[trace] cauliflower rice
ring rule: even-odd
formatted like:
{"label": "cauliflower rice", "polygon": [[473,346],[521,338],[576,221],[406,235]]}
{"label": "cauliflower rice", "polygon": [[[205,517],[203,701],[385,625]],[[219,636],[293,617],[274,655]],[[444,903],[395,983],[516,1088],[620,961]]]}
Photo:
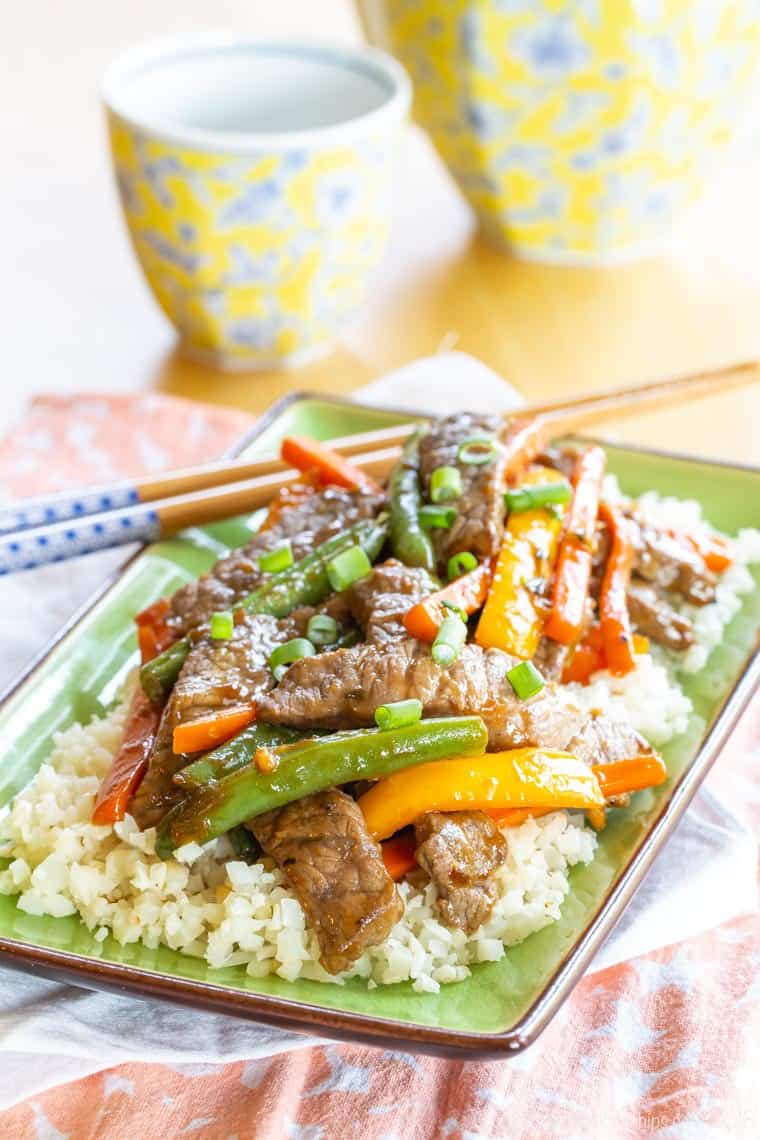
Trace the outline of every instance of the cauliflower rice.
{"label": "cauliflower rice", "polygon": [[[496,874],[498,897],[489,920],[472,935],[445,926],[435,917],[435,887],[402,882],[399,887],[406,911],[385,942],[367,951],[347,973],[335,978],[322,969],[315,935],[306,929],[303,909],[271,861],[252,864],[236,859],[225,837],[202,848],[190,843],[165,862],[154,854],[155,829],[140,832],[130,816],[113,826],[94,826],[90,819],[97,790],[120,743],[128,702],[127,698],[111,714],[57,734],[51,758],[13,802],[2,821],[0,854],[11,862],[0,874],[0,892],[17,896],[18,909],[33,915],[80,916],[99,944],[111,935],[122,945],[140,941],[150,949],[162,945],[206,960],[211,967],[243,966],[253,978],[274,973],[290,981],[301,977],[340,983],[354,975],[366,979],[368,987],[410,980],[418,992],[436,992],[440,985],[465,979],[472,963],[499,960],[509,948],[558,918],[569,889],[569,868],[592,860],[597,839],[580,814],[561,811],[505,830],[510,845],[507,862]],[[589,686],[569,686],[574,701],[625,716],[654,744],[661,745],[685,730],[692,705],[678,684],[673,659],[660,652],[638,656],[636,671],[621,679],[597,672]],[[755,587],[746,563],[760,561],[760,531],[743,531],[736,542],[737,560],[722,578],[716,603],[690,612],[699,642],[678,665],[689,672],[701,667],[741,604],[740,596]],[[698,505],[647,494],[638,503],[655,520],[667,514],[669,525],[703,526]]]}

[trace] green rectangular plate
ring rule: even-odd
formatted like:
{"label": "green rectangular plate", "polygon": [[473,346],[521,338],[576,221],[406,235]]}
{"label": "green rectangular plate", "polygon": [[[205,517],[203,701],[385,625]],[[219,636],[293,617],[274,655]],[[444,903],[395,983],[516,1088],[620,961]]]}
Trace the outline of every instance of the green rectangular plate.
{"label": "green rectangular plate", "polygon": [[[685,683],[695,709],[688,731],[665,750],[670,776],[665,786],[637,795],[631,809],[613,813],[592,864],[572,871],[572,888],[560,920],[509,951],[501,962],[475,966],[471,977],[434,995],[416,994],[408,983],[369,989],[358,978],[344,985],[248,978],[242,967],[218,970],[168,949],[150,950],[139,945],[121,947],[111,938],[99,946],[78,918],[32,917],[17,910],[13,899],[0,896],[0,956],[5,963],[88,986],[147,994],[321,1035],[461,1056],[503,1055],[519,1051],[541,1031],[581,975],[599,944],[618,918],[660,847],[674,828],[759,679],[760,659],[756,647],[760,608],[760,588],[749,596],[704,670]],[[142,551],[59,638],[3,700],[0,710],[0,806],[25,786],[49,754],[53,733],[104,710],[137,660],[132,618],[140,608],[208,568],[219,555],[248,538],[255,515],[188,532]],[[609,464],[632,496],[647,489],[700,500],[708,520],[727,533],[760,523],[760,471],[608,446]],[[399,423],[410,416],[307,395],[290,398],[275,406],[245,443],[244,454],[259,457],[272,455],[283,435],[299,431],[324,439]]]}

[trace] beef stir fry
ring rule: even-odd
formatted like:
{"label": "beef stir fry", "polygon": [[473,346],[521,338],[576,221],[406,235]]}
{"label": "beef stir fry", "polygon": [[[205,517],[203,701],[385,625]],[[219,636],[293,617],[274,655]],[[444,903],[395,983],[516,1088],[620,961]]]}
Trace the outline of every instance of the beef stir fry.
{"label": "beef stir fry", "polygon": [[462,413],[430,423],[409,440],[384,489],[357,468],[299,440],[303,477],[275,499],[260,530],[245,547],[222,558],[200,579],[137,615],[143,666],[123,745],[97,799],[94,820],[106,824],[131,813],[141,828],[155,828],[159,855],[229,833],[252,857],[274,861],[300,901],[328,973],[341,973],[387,937],[404,912],[398,884],[408,874],[433,884],[438,914],[445,924],[471,934],[489,919],[496,895],[494,876],[509,857],[509,827],[531,816],[567,808],[586,812],[593,827],[604,827],[606,809],[665,779],[663,760],[626,721],[584,706],[577,690],[602,669],[620,677],[633,670],[650,641],[675,654],[689,650],[695,635],[681,604],[707,605],[732,557],[723,539],[683,535],[654,526],[635,503],[605,499],[603,449],[551,447],[531,425]]}

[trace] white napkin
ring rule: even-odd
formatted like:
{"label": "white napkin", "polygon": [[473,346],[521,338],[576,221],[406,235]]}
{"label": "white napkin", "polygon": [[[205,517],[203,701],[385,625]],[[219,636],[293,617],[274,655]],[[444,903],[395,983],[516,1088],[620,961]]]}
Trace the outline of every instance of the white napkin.
{"label": "white napkin", "polygon": [[[181,1066],[217,1065],[236,1060],[256,1058],[317,1043],[313,1039],[216,1014],[192,1013],[193,1033],[187,1034],[187,1013],[167,1003],[97,993],[0,968],[0,1109],[47,1089],[126,1061],[161,1062]],[[751,833],[707,789],[702,791],[660,856],[624,916],[593,961],[589,973],[687,937],[757,908],[757,846]],[[126,556],[122,551],[91,555],[63,566],[52,566],[0,580],[1,688]],[[461,353],[447,353],[418,361],[370,384],[356,395],[364,402],[413,410],[428,409],[441,414],[462,406],[482,411],[509,410],[521,404],[520,394],[481,363]],[[24,624],[16,620],[17,613],[25,613]]]}

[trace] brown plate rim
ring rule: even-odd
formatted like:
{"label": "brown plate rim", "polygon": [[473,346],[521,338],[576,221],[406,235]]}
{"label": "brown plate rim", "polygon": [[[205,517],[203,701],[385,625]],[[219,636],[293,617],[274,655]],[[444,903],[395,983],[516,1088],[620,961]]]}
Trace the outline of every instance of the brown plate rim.
{"label": "brown plate rim", "polygon": [[[393,1049],[414,1047],[417,1051],[459,1059],[502,1058],[519,1053],[537,1038],[575,986],[600,945],[621,916],[633,894],[686,809],[760,681],[760,645],[750,655],[742,671],[715,716],[691,765],[679,779],[651,828],[631,856],[604,903],[577,940],[539,996],[508,1032],[484,1034],[402,1022],[269,995],[251,993],[207,982],[168,976],[125,964],[109,962],[0,937],[0,961],[9,967],[89,988],[151,997],[325,1038],[356,1042]],[[26,683],[64,638],[106,597],[144,548],[140,547],[103,583],[0,695],[0,709]],[[367,405],[353,400],[299,390],[276,401],[226,454],[234,456],[269,429],[288,407],[305,400],[423,418],[426,413]],[[684,462],[758,473],[755,466],[632,446],[604,438],[603,442],[620,450]]]}

